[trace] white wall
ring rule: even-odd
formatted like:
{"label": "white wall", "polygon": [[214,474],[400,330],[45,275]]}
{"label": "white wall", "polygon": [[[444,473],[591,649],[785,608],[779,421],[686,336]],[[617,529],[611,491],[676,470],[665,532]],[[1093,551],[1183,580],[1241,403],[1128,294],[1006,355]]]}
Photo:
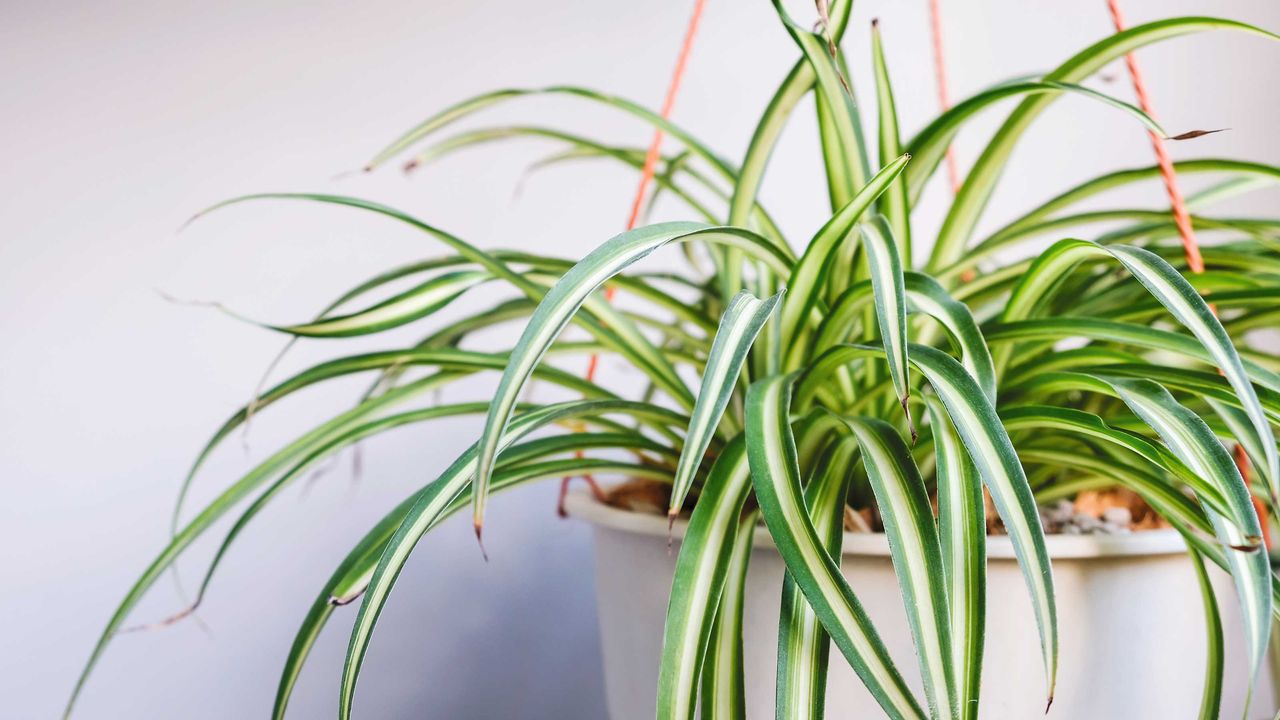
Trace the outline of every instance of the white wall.
{"label": "white wall", "polygon": [[[4,566],[0,611],[6,718],[50,717],[57,713],[110,609],[166,539],[168,513],[180,478],[204,438],[247,396],[281,339],[208,310],[165,303],[153,290],[225,303],[263,320],[301,320],[346,286],[399,262],[440,252],[412,231],[351,211],[273,203],[231,209],[174,234],[191,213],[228,195],[267,190],[319,190],[362,195],[398,205],[478,243],[577,255],[620,229],[635,178],[604,164],[558,169],[533,179],[517,201],[510,193],[524,166],[547,149],[530,143],[472,152],[407,181],[394,171],[333,180],[427,113],[459,98],[498,86],[575,82],[659,102],[690,3],[456,2],[94,2],[0,3],[0,199],[0,489],[0,554]],[[587,530],[553,517],[554,487],[548,485],[495,500],[489,525],[490,564],[482,564],[465,521],[445,525],[419,547],[379,625],[356,704],[363,718],[600,717],[603,711]],[[343,552],[381,513],[444,466],[478,432],[477,422],[456,422],[369,442],[358,484],[345,461],[304,491],[291,490],[242,537],[199,614],[209,631],[194,623],[117,638],[83,696],[79,718],[260,717],[270,705],[280,664],[307,604]],[[1171,130],[1233,128],[1174,151],[1280,163],[1274,85],[1280,50],[1256,38],[1218,35],[1179,40],[1141,53],[1163,119]],[[712,0],[676,117],[729,157],[739,158],[756,116],[796,53],[767,4]],[[1109,30],[1103,3],[945,2],[956,97],[1002,78],[1047,68]],[[1144,134],[1112,111],[1066,98],[1032,132],[1000,191],[992,216],[1005,217],[1034,198],[1110,167],[1150,162]],[[905,125],[913,131],[933,108],[923,2],[862,1],[846,45],[867,96],[865,28],[873,12],[882,16]],[[813,122],[802,114],[782,144],[764,198],[796,237],[816,228],[825,199],[815,171]],[[254,429],[249,458],[233,443],[201,478],[197,500],[206,500],[289,432],[350,400],[360,385],[348,385],[264,415]],[[532,101],[489,116],[504,121],[566,122],[614,142],[645,143],[644,127],[567,101]],[[327,631],[297,693],[297,718],[331,714],[351,611]],[[1280,4],[1256,1],[1127,1],[1131,22],[1198,10],[1280,27]],[[154,621],[182,605],[166,578],[131,620]],[[1274,211],[1273,193],[1234,204],[1239,213]],[[211,549],[206,542],[182,565],[192,585]],[[290,357],[293,370],[333,351],[318,343]],[[965,135],[961,158],[973,158],[983,134]],[[482,398],[491,377],[470,386],[469,398]],[[1107,89],[1128,97],[1124,75]]]}

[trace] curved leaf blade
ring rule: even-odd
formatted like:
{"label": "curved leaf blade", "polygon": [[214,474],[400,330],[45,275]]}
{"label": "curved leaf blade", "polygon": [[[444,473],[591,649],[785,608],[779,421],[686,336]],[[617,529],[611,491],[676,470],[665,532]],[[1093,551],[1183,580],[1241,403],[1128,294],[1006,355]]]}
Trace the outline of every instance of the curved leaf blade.
{"label": "curved leaf blade", "polygon": [[940,401],[934,395],[926,398],[935,445],[939,532],[942,560],[947,581],[952,653],[951,662],[961,719],[972,720],[978,716],[986,611],[986,537],[985,510],[980,479]]}
{"label": "curved leaf blade", "polygon": [[745,290],[734,297],[723,315],[708,357],[696,403],[691,414],[690,423],[674,478],[669,514],[673,518],[678,514],[732,395],[738,383],[738,379],[753,342],[779,302],[782,292],[764,300],[758,299]]}
{"label": "curved leaf blade", "polygon": [[888,716],[897,720],[904,718],[923,718],[924,714],[888,654],[873,625],[832,559],[825,551],[805,509],[801,491],[795,443],[788,416],[794,375],[781,376],[775,375],[757,381],[748,389],[746,438],[753,485],[764,519],[793,579],[800,588],[830,636]]}
{"label": "curved leaf blade", "polygon": [[[820,720],[824,717],[830,645],[830,639],[803,594],[789,574],[784,575],[779,625],[777,671],[775,698],[775,717],[797,720]],[[837,441],[819,460],[804,493],[807,510],[826,553],[834,559],[841,557],[844,514],[853,464],[856,460],[857,442],[851,438]]]}

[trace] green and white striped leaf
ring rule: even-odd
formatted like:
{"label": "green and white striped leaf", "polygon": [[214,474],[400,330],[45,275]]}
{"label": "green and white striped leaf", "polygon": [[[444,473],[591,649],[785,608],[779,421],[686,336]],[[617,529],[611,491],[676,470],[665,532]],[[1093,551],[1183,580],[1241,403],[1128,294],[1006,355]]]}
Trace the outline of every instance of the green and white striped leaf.
{"label": "green and white striped leaf", "polygon": [[938,527],[943,565],[947,581],[952,654],[951,664],[960,716],[966,720],[972,720],[978,717],[986,611],[986,523],[981,481],[958,436],[940,400],[931,395],[926,397],[935,448],[938,509]]}
{"label": "green and white striped leaf", "polygon": [[[250,201],[267,200],[303,201],[357,209],[391,219],[425,233],[491,273],[498,279],[505,280],[531,300],[538,301],[544,297],[547,289],[513,270],[493,254],[482,251],[458,237],[406,213],[382,204],[346,196],[308,193],[269,193],[237,197],[217,204],[197,214],[198,218],[220,209]],[[596,338],[652,377],[657,385],[679,402],[685,402],[692,407],[692,397],[672,366],[643,333],[638,330],[629,318],[603,301],[587,301],[587,317],[580,317],[579,322]],[[765,250],[769,262],[785,264],[785,254],[775,246]]]}
{"label": "green and white striped leaf", "polygon": [[[1023,100],[1001,127],[976,161],[951,207],[935,242],[929,268],[936,269],[950,265],[960,258],[973,231],[1016,144],[1032,121],[1057,98],[1060,94],[1039,94]],[[1162,20],[1135,26],[1105,38],[1073,56],[1044,77],[1044,81],[1070,83],[1081,82],[1108,64],[1139,48],[1155,42],[1191,33],[1216,29],[1235,30],[1273,39],[1280,39],[1277,35],[1247,24],[1223,19],[1202,17],[1181,17]]]}
{"label": "green and white striped leaf", "polygon": [[[1257,436],[1251,431],[1250,420],[1247,414],[1233,406],[1228,398],[1217,399],[1206,395],[1205,401],[1223,421],[1231,432],[1234,439],[1244,448],[1252,467],[1262,476],[1264,487],[1270,487],[1272,480],[1267,475],[1265,450],[1259,445]],[[1280,422],[1280,408],[1273,410],[1274,405],[1263,406],[1272,422]]]}
{"label": "green and white striped leaf", "polygon": [[739,436],[726,446],[712,467],[681,543],[668,604],[658,689],[657,718],[661,720],[688,720],[693,717],[704,659],[712,636],[712,628],[731,557],[742,508],[751,485],[743,438]]}
{"label": "green and white striped leaf", "polygon": [[953,671],[953,655],[946,580],[937,529],[923,480],[903,439],[893,427],[879,419],[847,416],[844,420],[859,443],[866,470],[888,538],[893,562],[915,644],[932,718],[959,718]]}
{"label": "green and white striped leaf", "polygon": [[1127,452],[1149,464],[1159,472],[1168,474],[1195,490],[1197,498],[1205,507],[1228,513],[1229,505],[1218,486],[1191,469],[1180,459],[1163,446],[1149,441],[1139,435],[1110,426],[1097,415],[1071,408],[1025,405],[1001,411],[1001,418],[1007,431],[1013,433],[1025,430],[1062,431],[1085,438],[1099,440]]}
{"label": "green and white striped leaf", "polygon": [[[731,198],[728,225],[743,226],[748,219],[751,207],[755,204],[768,162],[776,144],[794,108],[816,84],[816,73],[806,58],[800,58],[793,66],[771,98],[760,118],[748,146]],[[837,44],[845,32],[853,4],[851,0],[834,0],[829,7],[828,34]]]}
{"label": "green and white striped leaf", "polygon": [[496,456],[498,443],[521,389],[549,347],[592,293],[614,275],[668,243],[695,240],[737,248],[763,261],[776,263],[777,269],[786,269],[785,259],[778,255],[770,243],[755,233],[737,228],[711,227],[695,223],[675,222],[648,226],[617,235],[588,255],[561,278],[540,302],[511,354],[511,359],[496,390],[480,441],[473,520],[478,534],[482,528],[487,486]]}
{"label": "green and white striped leaf", "polygon": [[1149,380],[1106,378],[1128,407],[1159,435],[1172,452],[1198,474],[1217,483],[1228,503],[1229,514],[1225,517],[1210,509],[1207,513],[1227,551],[1227,558],[1239,597],[1250,657],[1251,679],[1255,675],[1265,656],[1271,630],[1271,575],[1267,554],[1261,551],[1262,533],[1248,490],[1232,458],[1200,417],[1177,402],[1164,388]]}
{"label": "green and white striped leaf", "polygon": [[[879,156],[882,162],[903,155],[896,106],[887,65],[884,55],[882,38],[879,23],[872,21],[872,56],[877,92]],[[908,268],[912,267],[912,242],[907,182],[905,178],[890,187],[879,204],[880,213],[884,216],[896,242],[902,265]]]}
{"label": "green and white striped leaf", "polygon": [[759,512],[753,511],[746,514],[739,523],[731,548],[728,570],[715,612],[713,627],[701,676],[701,720],[746,720],[745,684],[743,660],[743,616],[745,601],[745,586]]}
{"label": "green and white striped leaf", "polygon": [[[322,629],[336,609],[355,600],[366,588],[384,548],[416,500],[416,496],[412,496],[398,505],[367,533],[337,567],[313,602],[296,634],[283,669],[273,708],[272,720],[282,720],[300,673]],[[591,458],[569,458],[500,469],[495,476],[493,491],[504,490],[534,480],[586,473],[617,473],[631,476],[652,477],[654,469],[643,465]],[[469,496],[465,491],[443,515],[441,519],[465,507]],[[572,440],[575,436],[560,436]]]}
{"label": "green and white striped leaf", "polygon": [[1204,685],[1199,715],[1200,720],[1215,720],[1219,718],[1225,671],[1224,639],[1222,623],[1214,589],[1211,582],[1201,554],[1193,548],[1189,547],[1188,552],[1194,567],[1204,606],[1206,629],[1206,663]]}
{"label": "green and white striped leaf", "polygon": [[[485,353],[447,348],[416,348],[405,350],[376,352],[340,358],[324,362],[302,371],[272,387],[253,401],[252,411],[258,413],[274,403],[316,384],[358,373],[424,366],[434,366],[447,373],[437,377],[434,387],[482,370],[502,370],[507,364],[509,355]],[[187,494],[196,476],[214,451],[236,430],[248,422],[251,406],[245,406],[229,417],[202,449],[182,482],[171,521],[172,529],[176,532]],[[575,374],[544,365],[535,370],[536,377],[594,399],[612,398],[617,396],[595,384],[587,382]]]}
{"label": "green and white striped leaf", "polygon": [[779,302],[781,293],[764,300],[759,299],[744,291],[734,297],[723,315],[708,357],[696,403],[691,414],[690,424],[674,478],[669,513],[672,517],[678,514],[733,393],[753,342]]}
{"label": "green and white striped leaf", "polygon": [[143,596],[184,551],[217,521],[275,476],[331,439],[366,421],[378,413],[419,396],[454,378],[452,374],[442,373],[418,380],[369,400],[316,426],[268,457],[224,490],[198,514],[177,532],[135,582],[114,612],[96,643],[76,683],[66,709],[68,714],[105,649]]}
{"label": "green and white striped leaf", "polygon": [[834,185],[833,197],[850,197],[868,181],[869,171],[866,160],[865,143],[848,73],[842,68],[838,58],[833,56],[832,47],[824,33],[812,32],[792,19],[780,0],[773,0],[774,7],[783,25],[802,52],[809,66],[815,74],[817,96],[821,98],[824,113],[818,117],[825,137],[834,141],[833,145],[839,149],[839,153],[828,161],[828,168],[834,167],[837,171],[831,181]]}
{"label": "green and white striped leaf", "polygon": [[[1056,611],[1052,575],[1042,528],[1032,492],[1013,446],[992,405],[976,382],[954,358],[934,348],[913,344],[910,349],[911,363],[921,372],[940,399],[989,491],[1008,532],[1030,593],[1038,625],[1046,672],[1047,695],[1051,703],[1056,681],[1058,644]],[[880,351],[870,347],[843,345],[826,352],[809,368],[797,393],[798,404],[803,409],[825,379],[839,367],[878,356]]]}
{"label": "green and white striped leaf", "polygon": [[[354,626],[344,665],[338,715],[343,720],[349,720],[356,683],[375,625],[394,583],[417,542],[439,519],[463,490],[473,483],[479,463],[480,445],[479,441],[464,453],[442,474],[418,493],[414,504],[387,545],[365,592]],[[576,401],[545,406],[520,415],[503,432],[495,449],[502,450],[529,433],[553,423],[564,422],[579,417],[615,413],[651,414],[660,409],[650,404],[624,401]],[[473,495],[480,491],[479,485],[472,485]]]}
{"label": "green and white striped leaf", "polygon": [[1045,80],[1022,80],[997,85],[965,99],[939,115],[907,144],[907,151],[917,160],[906,173],[907,192],[912,206],[916,204],[926,184],[936,171],[963,125],[994,104],[1008,98],[1021,95],[1044,95],[1067,93],[1094,100],[1127,113],[1151,130],[1162,136],[1166,133],[1153,118],[1136,106],[1092,89],[1074,83]]}
{"label": "green and white striped leaf", "polygon": [[803,357],[797,350],[813,309],[817,304],[830,268],[830,260],[841,242],[849,242],[849,237],[858,219],[889,187],[907,165],[909,157],[903,155],[881,170],[859,190],[851,201],[831,218],[813,238],[790,274],[787,284],[788,296],[784,302],[780,317],[785,346],[788,350],[788,369],[796,369],[803,365]]}
{"label": "green and white striped leaf", "polygon": [[[991,402],[996,400],[996,379],[993,361],[982,332],[967,305],[956,300],[938,283],[924,274],[908,271],[903,274],[908,312],[919,312],[931,316],[941,324],[959,351],[961,362],[979,384]],[[813,346],[813,355],[819,355],[837,345],[847,342],[867,303],[873,300],[870,279],[853,285],[840,296],[824,317]]]}
{"label": "green and white striped leaf", "polygon": [[[830,645],[830,639],[801,591],[787,573],[783,581],[778,637],[778,653],[775,700],[775,717],[797,720],[820,720],[824,717]],[[804,491],[806,507],[825,551],[838,565],[842,547],[844,514],[850,481],[858,447],[855,438],[845,438],[834,443],[815,465],[812,477]]]}
{"label": "green and white striped leaf", "polygon": [[877,216],[872,222],[862,225],[862,234],[875,301],[877,319],[894,389],[911,430],[912,442],[917,437],[911,419],[909,407],[908,362],[906,319],[907,305],[901,259],[891,229],[883,216]]}
{"label": "green and white striped leaf", "polygon": [[796,449],[788,415],[795,375],[774,376],[755,381],[748,390],[746,431],[748,456],[756,497],[766,523],[793,580],[799,586],[827,632],[887,715],[896,720],[925,717],[862,607],[832,558],[827,554],[805,508],[801,490]]}
{"label": "green and white striped leaf", "polygon": [[[1105,192],[1139,182],[1161,178],[1161,169],[1158,164],[1145,167],[1114,171],[1083,182],[1045,202],[1004,226],[993,235],[1005,234],[1042,221],[1062,210]],[[1174,168],[1179,177],[1210,173],[1223,173],[1233,178],[1273,182],[1280,182],[1280,167],[1240,160],[1216,158],[1205,158],[1179,161],[1174,163]],[[919,166],[918,162],[912,166],[912,170]]]}
{"label": "green and white striped leaf", "polygon": [[1230,338],[1206,302],[1174,268],[1154,253],[1139,248],[1124,246],[1107,247],[1079,240],[1063,240],[1055,244],[1039,256],[1013,292],[1001,320],[1005,322],[1029,318],[1078,263],[1090,257],[1110,257],[1120,262],[1199,342],[1236,391],[1250,419],[1256,437],[1250,441],[1263,449],[1265,474],[1272,482],[1269,489],[1273,499],[1280,498],[1280,486],[1274,483],[1280,476],[1280,455],[1277,450],[1275,438],[1244,365]]}
{"label": "green and white striped leaf", "polygon": [[[1060,317],[1018,321],[1005,324],[988,325],[984,332],[987,342],[999,350],[1001,345],[1016,341],[1044,341],[1051,346],[1058,341],[1071,338],[1083,338],[1110,343],[1117,343],[1155,351],[1164,351],[1210,365],[1214,364],[1213,356],[1194,338],[1177,332],[1131,323],[1080,317]],[[1248,379],[1269,391],[1280,392],[1280,374],[1258,363],[1266,357],[1244,351],[1240,357]]]}
{"label": "green and white striped leaf", "polygon": [[469,271],[448,273],[432,279],[360,311],[337,316],[326,317],[307,323],[292,325],[265,325],[271,329],[291,335],[318,338],[343,338],[376,333],[402,326],[430,315],[443,308],[467,291],[492,277],[488,272]]}

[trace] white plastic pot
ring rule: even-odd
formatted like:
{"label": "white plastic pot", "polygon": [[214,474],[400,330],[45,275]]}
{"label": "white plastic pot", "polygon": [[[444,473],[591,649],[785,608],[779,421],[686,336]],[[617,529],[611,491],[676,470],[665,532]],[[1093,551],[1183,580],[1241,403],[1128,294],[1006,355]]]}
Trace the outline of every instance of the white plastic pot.
{"label": "white plastic pot", "polygon": [[[1205,622],[1196,577],[1179,536],[1171,529],[1112,536],[1049,536],[1047,540],[1056,586],[1061,646],[1057,693],[1048,717],[1069,720],[1196,718],[1205,670]],[[683,523],[675,525],[676,547],[668,553],[666,518],[618,510],[598,503],[586,492],[568,497],[568,512],[595,525],[596,587],[608,704],[611,720],[650,720],[654,715],[665,611]],[[1032,608],[1008,538],[992,536],[988,543],[988,607],[980,716],[985,720],[1045,717],[1045,680]],[[763,526],[757,531],[747,584],[743,633],[747,718],[773,717],[777,630],[784,565]],[[845,534],[841,569],[877,627],[897,665],[922,699],[915,654],[884,534]],[[1248,684],[1238,604],[1228,576],[1212,567],[1226,638],[1226,673],[1221,718],[1241,718]],[[826,704],[829,718],[878,718],[884,715],[840,654],[833,647]],[[1264,668],[1258,683],[1249,717],[1271,718],[1275,705]]]}

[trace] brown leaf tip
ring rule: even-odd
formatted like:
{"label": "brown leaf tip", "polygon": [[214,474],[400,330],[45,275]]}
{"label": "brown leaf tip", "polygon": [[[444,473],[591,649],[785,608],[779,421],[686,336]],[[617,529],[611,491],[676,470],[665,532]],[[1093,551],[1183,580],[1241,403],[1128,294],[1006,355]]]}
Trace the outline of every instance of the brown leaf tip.
{"label": "brown leaf tip", "polygon": [[910,396],[909,394],[900,398],[900,405],[904,413],[909,431],[912,445],[914,446],[918,439],[918,433],[912,418],[909,408],[909,402]]}
{"label": "brown leaf tip", "polygon": [[1231,128],[1221,128],[1212,130],[1194,130],[1186,132],[1166,138],[1167,140],[1176,141],[1188,140],[1198,138],[1207,135],[1223,132]]}
{"label": "brown leaf tip", "polygon": [[489,561],[489,557],[485,548],[482,537],[483,527],[482,522],[477,521],[474,525],[474,531],[479,548],[483,558],[486,563]]}

